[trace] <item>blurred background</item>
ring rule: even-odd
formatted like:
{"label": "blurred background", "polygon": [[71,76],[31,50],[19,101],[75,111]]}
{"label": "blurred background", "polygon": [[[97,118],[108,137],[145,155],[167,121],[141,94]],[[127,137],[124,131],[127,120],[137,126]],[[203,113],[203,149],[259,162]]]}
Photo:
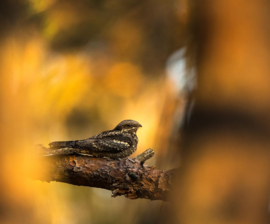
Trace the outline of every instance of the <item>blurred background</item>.
{"label": "blurred background", "polygon": [[[149,148],[155,149],[156,155],[148,164],[157,166],[161,169],[168,169],[178,166],[179,160],[175,153],[169,152],[171,133],[178,129],[174,118],[181,114],[183,101],[179,94],[183,86],[177,75],[179,71],[184,79],[184,48],[186,42],[187,6],[186,1],[114,1],[86,0],[71,1],[67,0],[12,0],[0,2],[1,46],[0,65],[1,75],[0,79],[1,109],[1,164],[3,168],[1,174],[1,193],[0,215],[1,223],[50,223],[54,224],[97,223],[146,223],[150,220],[158,220],[162,201],[136,200],[132,201],[122,197],[112,199],[110,191],[75,186],[59,183],[47,183],[24,178],[31,172],[38,172],[43,168],[33,156],[33,146],[41,143],[45,145],[53,141],[83,139],[107,130],[113,129],[123,119],[134,119],[144,126],[138,131],[139,142],[138,149],[134,156]],[[148,217],[150,211],[153,215]]]}
{"label": "blurred background", "polygon": [[[54,224],[113,223],[179,223],[183,224],[216,223],[269,223],[270,156],[269,149],[270,118],[270,28],[270,6],[268,0],[219,0],[192,1],[184,0],[107,1],[103,0],[5,0],[0,2],[0,133],[1,166],[0,177],[0,223],[50,223]],[[135,156],[148,148],[155,149],[156,155],[146,163],[161,169],[170,169],[181,166],[181,170],[176,177],[172,203],[146,200],[129,200],[123,197],[111,198],[111,192],[105,190],[32,180],[30,176],[45,168],[38,162],[33,151],[36,144],[47,144],[52,141],[82,139],[113,128],[123,119],[134,119],[144,126],[138,131],[139,143]]]}

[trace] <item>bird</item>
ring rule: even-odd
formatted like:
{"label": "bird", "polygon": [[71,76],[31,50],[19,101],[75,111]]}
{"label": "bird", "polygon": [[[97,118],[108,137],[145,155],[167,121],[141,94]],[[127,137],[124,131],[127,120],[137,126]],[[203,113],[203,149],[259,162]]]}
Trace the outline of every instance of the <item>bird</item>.
{"label": "bird", "polygon": [[127,157],[137,150],[138,138],[136,134],[137,131],[142,125],[136,121],[130,119],[121,121],[114,129],[102,132],[89,138],[81,140],[69,141],[57,141],[49,143],[49,147],[53,150],[57,150],[61,149],[61,153],[65,154],[65,148],[69,153],[71,152],[75,154],[83,154],[90,155],[96,157],[108,157],[114,159],[123,158]]}

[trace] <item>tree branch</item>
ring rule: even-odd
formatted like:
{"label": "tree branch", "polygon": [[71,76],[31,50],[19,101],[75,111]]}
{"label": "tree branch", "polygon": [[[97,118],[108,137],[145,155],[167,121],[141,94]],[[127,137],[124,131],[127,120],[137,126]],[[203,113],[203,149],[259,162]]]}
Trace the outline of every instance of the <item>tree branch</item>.
{"label": "tree branch", "polygon": [[[171,184],[175,171],[176,170],[157,170],[153,167],[143,165],[144,161],[150,158],[154,155],[153,149],[149,149],[135,158],[127,158],[120,160],[113,160],[109,158],[100,158],[77,155],[59,155],[39,157],[42,163],[44,168],[34,179],[50,182],[51,181],[55,181],[67,183],[80,186],[86,186],[112,190],[112,197],[124,195],[126,197],[132,199],[142,198],[154,200],[162,200],[166,201],[168,198],[168,194],[171,189]],[[44,148],[48,153],[48,149]]]}

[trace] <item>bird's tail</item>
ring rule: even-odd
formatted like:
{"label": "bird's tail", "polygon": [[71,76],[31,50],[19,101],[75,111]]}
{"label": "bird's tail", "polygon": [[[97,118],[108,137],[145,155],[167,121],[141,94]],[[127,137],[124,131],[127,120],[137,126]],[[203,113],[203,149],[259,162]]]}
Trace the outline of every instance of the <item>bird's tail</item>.
{"label": "bird's tail", "polygon": [[75,147],[76,141],[55,141],[57,142],[53,142],[49,143],[50,148],[57,149],[71,147]]}

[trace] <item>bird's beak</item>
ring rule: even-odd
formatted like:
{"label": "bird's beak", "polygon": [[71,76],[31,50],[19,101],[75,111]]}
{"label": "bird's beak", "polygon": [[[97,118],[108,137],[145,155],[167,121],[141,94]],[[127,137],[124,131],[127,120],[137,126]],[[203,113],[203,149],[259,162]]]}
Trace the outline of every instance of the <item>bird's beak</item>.
{"label": "bird's beak", "polygon": [[143,126],[139,124],[138,128],[142,127]]}

